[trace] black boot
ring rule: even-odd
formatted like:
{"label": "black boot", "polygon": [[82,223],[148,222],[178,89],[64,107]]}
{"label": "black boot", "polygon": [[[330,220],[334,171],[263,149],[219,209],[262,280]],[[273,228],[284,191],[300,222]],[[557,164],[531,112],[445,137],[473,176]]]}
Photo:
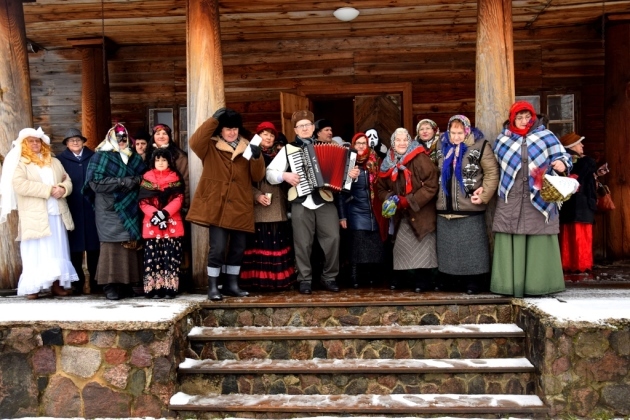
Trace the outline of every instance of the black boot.
{"label": "black boot", "polygon": [[217,300],[222,300],[222,296],[217,287],[217,283],[218,279],[219,278],[215,277],[208,276],[208,299],[210,300],[219,301]]}
{"label": "black boot", "polygon": [[421,293],[427,291],[431,289],[431,277],[432,279],[431,269],[416,269],[414,274],[415,280],[415,293]]}
{"label": "black boot", "polygon": [[359,284],[357,272],[357,264],[353,264],[355,263],[351,264],[351,282],[354,289],[355,287],[355,289],[359,287]]}
{"label": "black boot", "polygon": [[226,274],[226,281],[222,289],[222,293],[229,296],[238,297],[244,297],[249,295],[248,291],[241,290],[238,286],[238,275],[230,274]]}
{"label": "black boot", "polygon": [[106,299],[111,300],[119,300],[120,298],[119,292],[117,284],[108,284],[103,287],[105,294]]}

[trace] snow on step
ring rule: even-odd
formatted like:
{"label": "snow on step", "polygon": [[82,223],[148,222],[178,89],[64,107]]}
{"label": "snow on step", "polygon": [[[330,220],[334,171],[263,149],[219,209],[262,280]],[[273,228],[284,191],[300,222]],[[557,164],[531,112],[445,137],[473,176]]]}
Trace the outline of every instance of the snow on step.
{"label": "snow on step", "polygon": [[322,339],[353,338],[357,339],[366,338],[372,339],[419,338],[437,338],[437,336],[460,337],[488,337],[492,336],[511,337],[524,337],[523,329],[514,324],[462,324],[460,325],[427,325],[401,326],[397,325],[385,326],[352,326],[330,327],[289,327],[285,326],[267,327],[193,327],[188,335],[189,339],[200,341],[229,340],[294,339],[300,339],[305,337]]}
{"label": "snow on step", "polygon": [[396,373],[438,373],[446,372],[451,373],[476,371],[487,372],[529,372],[534,371],[534,367],[527,358],[473,359],[333,359],[287,360],[260,359],[248,360],[196,360],[187,358],[184,362],[180,363],[179,368],[180,373],[234,374],[271,373],[277,374],[306,373],[381,373],[385,374]]}
{"label": "snow on step", "polygon": [[483,394],[476,395],[444,394],[341,395],[290,395],[286,394],[270,395],[253,395],[239,394],[196,396],[179,392],[170,399],[170,409],[182,411],[214,411],[287,412],[363,413],[451,413],[456,411],[460,413],[493,413],[546,412],[546,408],[541,400],[535,395],[505,395]]}

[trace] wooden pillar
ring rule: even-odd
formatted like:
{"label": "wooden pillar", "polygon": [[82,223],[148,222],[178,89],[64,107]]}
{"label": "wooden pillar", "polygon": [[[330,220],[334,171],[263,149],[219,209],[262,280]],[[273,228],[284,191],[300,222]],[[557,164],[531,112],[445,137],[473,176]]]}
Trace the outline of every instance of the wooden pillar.
{"label": "wooden pillar", "polygon": [[[188,0],[187,11],[187,82],[188,130],[191,134],[218,109],[225,106],[224,84],[219,19],[219,9],[217,0]],[[207,259],[209,247],[208,238],[208,228],[192,225],[192,257],[193,279],[195,289],[207,289]],[[190,191],[193,197],[202,171],[202,165],[200,159],[191,151],[189,151]]]}
{"label": "wooden pillar", "polygon": [[477,3],[478,13],[476,53],[476,89],[475,124],[484,134],[489,141],[494,141],[501,130],[503,122],[507,119],[508,111],[515,98],[512,10],[511,0],[479,0]]}
{"label": "wooden pillar", "polygon": [[97,37],[93,38],[69,39],[72,46],[80,50],[82,54],[82,125],[81,129],[82,133],[87,139],[86,146],[93,150],[104,139],[107,132],[111,127],[111,112],[110,95],[106,53],[114,47],[107,38]]}
{"label": "wooden pillar", "polygon": [[613,21],[607,22],[605,38],[605,141],[605,155],[609,164],[610,172],[606,179],[612,195],[616,208],[605,217],[606,221],[607,242],[606,247],[607,257],[615,259],[627,258],[630,254],[630,167],[628,163],[630,156],[630,22],[626,20],[621,22]]}
{"label": "wooden pillar", "polygon": [[[27,127],[32,127],[32,106],[30,88],[30,75],[26,44],[26,38],[24,16],[22,2],[18,0],[0,0],[0,155],[5,156],[12,147],[12,141],[16,139],[20,130]],[[16,288],[22,268],[20,255],[19,244],[14,240],[17,236],[17,215],[15,211],[9,215],[6,222],[0,225],[0,289],[11,289]]]}

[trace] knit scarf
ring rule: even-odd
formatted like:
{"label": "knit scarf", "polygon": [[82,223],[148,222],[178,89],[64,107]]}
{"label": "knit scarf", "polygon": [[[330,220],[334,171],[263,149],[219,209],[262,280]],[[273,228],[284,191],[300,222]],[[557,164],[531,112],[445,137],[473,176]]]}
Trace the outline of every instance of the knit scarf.
{"label": "knit scarf", "polygon": [[456,156],[456,152],[457,146],[450,142],[448,132],[443,133],[442,152],[444,158],[440,182],[445,195],[448,197],[451,189],[449,188],[453,174],[453,166],[455,175],[462,192],[468,196],[464,184],[462,174],[462,164],[463,156],[466,154],[468,146],[463,142],[459,144],[459,150]]}
{"label": "knit scarf", "polygon": [[[122,161],[122,159],[118,150],[101,151],[94,154],[88,165],[85,184],[83,185],[82,193],[94,204],[95,193],[90,186],[90,181],[100,181],[109,177],[119,178],[140,175],[145,171],[146,167],[139,155],[135,154],[130,156],[126,165]],[[116,191],[113,193],[114,197],[114,209],[125,229],[129,233],[131,241],[141,239],[138,199],[138,188],[130,191]]]}
{"label": "knit scarf", "polygon": [[428,154],[427,150],[418,141],[412,141],[409,146],[406,152],[402,155],[395,152],[393,146],[391,147],[381,165],[379,176],[382,178],[390,178],[394,183],[398,178],[399,172],[402,172],[405,178],[405,196],[411,193],[413,189],[411,178],[411,173],[406,165],[417,156],[422,153]]}

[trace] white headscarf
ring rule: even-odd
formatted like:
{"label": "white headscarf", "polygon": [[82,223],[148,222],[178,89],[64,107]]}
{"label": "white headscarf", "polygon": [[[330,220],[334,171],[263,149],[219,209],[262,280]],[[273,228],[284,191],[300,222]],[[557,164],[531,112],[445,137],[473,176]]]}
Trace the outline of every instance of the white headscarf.
{"label": "white headscarf", "polygon": [[25,128],[20,131],[17,139],[12,142],[12,148],[6,156],[3,165],[0,180],[0,224],[6,222],[8,214],[13,210],[17,209],[17,201],[13,185],[13,177],[16,169],[21,157],[22,151],[22,143],[25,138],[30,137],[38,138],[50,146],[50,139],[43,131],[40,126],[36,131],[34,128]]}
{"label": "white headscarf", "polygon": [[[129,136],[126,128],[122,124],[118,123],[110,129],[106,135],[105,139],[96,147],[95,151],[98,152],[114,151],[119,152],[122,160],[125,165],[128,163],[129,157],[133,154],[129,147]],[[116,131],[123,131],[127,137],[127,145],[124,149],[120,149],[116,135]]]}

